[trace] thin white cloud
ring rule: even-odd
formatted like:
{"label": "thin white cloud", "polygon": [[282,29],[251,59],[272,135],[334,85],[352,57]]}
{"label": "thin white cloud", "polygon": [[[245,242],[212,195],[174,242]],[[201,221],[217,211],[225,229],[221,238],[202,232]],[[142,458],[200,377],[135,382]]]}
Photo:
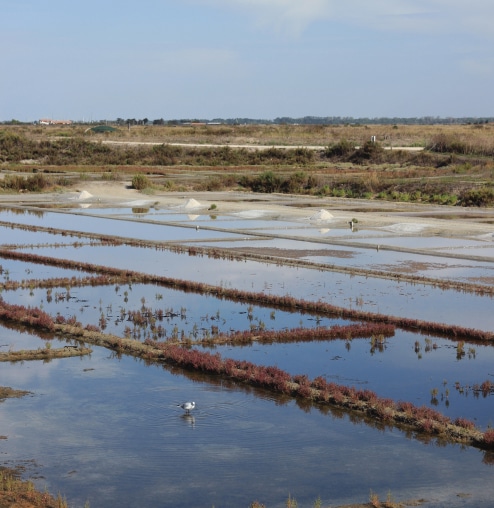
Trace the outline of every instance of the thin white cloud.
{"label": "thin white cloud", "polygon": [[232,9],[239,9],[250,14],[261,27],[296,34],[303,32],[314,22],[333,20],[358,25],[372,29],[390,31],[431,32],[470,33],[480,35],[493,35],[492,26],[494,19],[494,2],[490,0],[428,0],[349,0],[345,2],[341,0],[191,0],[197,4],[207,4]]}
{"label": "thin white cloud", "polygon": [[266,2],[263,0],[237,0],[235,3],[256,13],[257,21],[261,26],[273,27],[277,31],[286,31],[293,34],[298,34],[307,28],[308,25],[317,20],[330,17],[331,9],[330,3],[326,0],[269,0]]}
{"label": "thin white cloud", "polygon": [[[480,35],[492,35],[492,23],[494,19],[494,2],[483,0],[471,0],[467,3],[463,0],[375,0],[371,2],[363,0],[354,0],[350,6],[348,2],[338,11],[342,18],[373,28],[381,30],[404,30],[412,32],[445,33],[466,33]],[[332,0],[326,0],[332,4]]]}
{"label": "thin white cloud", "polygon": [[201,4],[207,4],[230,9],[239,10],[246,12],[254,18],[256,25],[264,29],[293,34],[299,34],[304,30],[313,22],[319,19],[327,19],[330,14],[332,2],[327,0],[192,0],[192,3]]}

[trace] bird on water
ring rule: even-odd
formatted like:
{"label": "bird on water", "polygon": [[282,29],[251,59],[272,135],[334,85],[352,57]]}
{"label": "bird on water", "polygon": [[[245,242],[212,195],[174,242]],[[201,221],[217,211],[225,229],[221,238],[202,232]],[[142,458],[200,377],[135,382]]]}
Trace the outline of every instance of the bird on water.
{"label": "bird on water", "polygon": [[189,412],[195,408],[195,402],[184,402],[184,403],[177,405],[180,407],[188,414],[191,413]]}

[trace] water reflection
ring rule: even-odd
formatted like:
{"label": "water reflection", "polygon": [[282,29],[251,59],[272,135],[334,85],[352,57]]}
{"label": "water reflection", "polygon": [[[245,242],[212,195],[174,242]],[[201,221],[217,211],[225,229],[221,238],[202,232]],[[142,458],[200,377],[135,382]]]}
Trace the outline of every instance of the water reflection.
{"label": "water reflection", "polygon": [[185,424],[193,428],[195,427],[195,417],[190,414],[182,414],[181,417]]}
{"label": "water reflection", "polygon": [[[111,359],[106,351],[96,348],[91,358],[58,360],[47,366],[40,363],[2,369],[2,382],[33,391],[33,398],[5,401],[9,411],[0,413],[0,424],[8,439],[1,443],[5,461],[34,458],[38,461],[39,485],[55,492],[63,492],[72,506],[83,506],[87,500],[92,506],[163,506],[164,498],[168,506],[245,506],[256,499],[271,507],[283,506],[289,494],[302,506],[311,506],[318,496],[326,506],[368,500],[369,489],[384,494],[391,490],[396,499],[433,498],[437,506],[461,506],[456,496],[459,491],[468,493],[473,506],[488,506],[494,492],[490,480],[492,471],[485,463],[489,461],[480,451],[433,441],[421,443],[410,432],[373,425],[361,418],[287,398],[277,398],[264,391],[173,369],[151,366],[131,358]],[[187,417],[176,411],[176,401],[190,398],[192,393],[198,402],[198,413]]]}
{"label": "water reflection", "polygon": [[[96,247],[82,246],[78,248],[54,249],[46,248],[26,249],[26,251],[58,258],[67,258],[84,262],[97,256],[98,264],[112,266],[182,279],[191,280],[252,291],[263,291],[269,281],[271,293],[294,295],[303,299],[324,301],[337,306],[355,306],[359,300],[364,303],[358,307],[366,311],[416,318],[428,321],[436,321],[440,315],[440,321],[461,326],[491,330],[493,322],[491,315],[492,299],[488,297],[456,291],[447,291],[437,287],[328,271],[322,272],[312,269],[248,261],[243,262],[184,255],[177,253],[123,246],[119,246],[117,256],[115,247],[103,246]],[[469,271],[461,268],[462,274],[486,276],[485,271],[480,264],[477,269]],[[347,260],[339,257],[338,262]]]}

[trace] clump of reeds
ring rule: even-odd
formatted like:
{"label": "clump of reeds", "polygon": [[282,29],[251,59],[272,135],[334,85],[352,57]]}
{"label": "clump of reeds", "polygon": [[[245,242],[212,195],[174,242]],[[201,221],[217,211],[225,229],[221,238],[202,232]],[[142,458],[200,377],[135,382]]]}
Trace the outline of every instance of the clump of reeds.
{"label": "clump of reeds", "polygon": [[[229,333],[216,335],[213,342],[216,344],[226,343],[233,344],[243,344],[255,342],[267,343],[278,342],[296,342],[330,340],[340,339],[347,340],[359,338],[378,336],[382,338],[394,336],[395,326],[379,323],[366,323],[364,324],[353,324],[344,326],[338,325],[330,327],[302,328],[297,328],[286,330],[253,330],[233,331]],[[209,339],[205,339],[201,342],[211,342]]]}

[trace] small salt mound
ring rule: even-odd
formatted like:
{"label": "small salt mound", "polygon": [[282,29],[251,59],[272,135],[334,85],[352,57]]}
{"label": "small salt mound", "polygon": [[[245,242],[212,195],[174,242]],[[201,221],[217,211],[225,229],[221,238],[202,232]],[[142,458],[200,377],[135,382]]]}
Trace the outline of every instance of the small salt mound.
{"label": "small salt mound", "polygon": [[414,223],[399,223],[388,226],[381,228],[383,229],[397,233],[403,233],[407,234],[414,233],[418,233],[422,231],[427,228],[427,225]]}
{"label": "small salt mound", "polygon": [[485,233],[487,234],[483,234],[475,236],[473,237],[480,240],[494,240],[494,234],[490,233]]}
{"label": "small salt mound", "polygon": [[331,213],[324,209],[321,209],[320,211],[310,217],[310,220],[328,220],[334,217],[333,216]]}
{"label": "small salt mound", "polygon": [[127,203],[126,202],[126,206],[133,207],[149,207],[152,205],[152,201],[146,200],[134,200]]}
{"label": "small salt mound", "polygon": [[84,190],[78,195],[77,199],[82,200],[88,199],[93,197],[93,195],[88,192]]}
{"label": "small salt mound", "polygon": [[185,205],[183,206],[188,209],[200,207],[201,205],[197,200],[193,199],[189,199]]}
{"label": "small salt mound", "polygon": [[247,210],[239,212],[233,213],[233,215],[243,218],[252,219],[260,218],[266,215],[267,213],[266,211],[260,210]]}

